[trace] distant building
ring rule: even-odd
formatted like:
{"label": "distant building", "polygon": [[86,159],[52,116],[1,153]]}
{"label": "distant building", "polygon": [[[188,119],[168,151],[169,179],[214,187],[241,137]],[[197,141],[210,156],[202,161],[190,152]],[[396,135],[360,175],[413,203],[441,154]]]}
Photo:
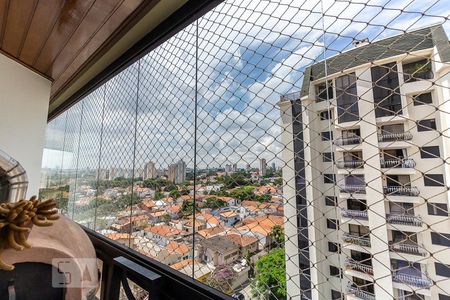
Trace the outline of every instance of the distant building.
{"label": "distant building", "polygon": [[261,160],[260,158],[260,174],[262,175],[266,175],[267,169],[267,164],[266,159],[262,158]]}
{"label": "distant building", "polygon": [[226,164],[225,167],[225,171],[227,174],[232,172],[232,165],[230,164]]}
{"label": "distant building", "polygon": [[152,179],[157,177],[157,171],[155,165],[152,161],[150,161],[146,163],[144,167],[144,171],[143,178],[144,180],[148,179]]}
{"label": "distant building", "polygon": [[238,171],[238,167],[236,162],[235,164],[233,164],[232,170],[233,172],[237,172]]}
{"label": "distant building", "polygon": [[229,264],[235,261],[239,258],[239,245],[231,239],[221,236],[215,236],[201,241],[201,248],[200,257],[207,263],[216,266],[224,265]]}
{"label": "distant building", "polygon": [[141,168],[137,168],[135,171],[134,177],[136,178],[140,178],[138,177],[143,178],[144,176],[144,169]]}
{"label": "distant building", "polygon": [[251,169],[251,168],[250,164],[247,164],[246,167],[246,171],[248,171],[248,173]]}
{"label": "distant building", "polygon": [[170,165],[168,169],[168,180],[174,182],[175,184],[179,184],[185,181],[186,179],[186,164],[184,161],[180,160],[178,163]]}
{"label": "distant building", "polygon": [[272,162],[272,170],[275,171],[276,171],[276,167],[275,162]]}

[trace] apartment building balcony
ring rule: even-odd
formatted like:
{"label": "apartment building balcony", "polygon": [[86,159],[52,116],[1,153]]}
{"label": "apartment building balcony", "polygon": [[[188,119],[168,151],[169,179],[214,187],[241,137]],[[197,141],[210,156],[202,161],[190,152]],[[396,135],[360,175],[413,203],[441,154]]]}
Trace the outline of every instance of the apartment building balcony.
{"label": "apartment building balcony", "polygon": [[360,160],[355,160],[351,161],[337,161],[336,163],[336,167],[339,169],[352,169],[363,168],[364,164],[364,161]]}
{"label": "apartment building balcony", "polygon": [[376,299],[374,294],[370,292],[366,291],[356,287],[350,286],[347,289],[347,294],[350,295],[351,295],[359,299],[368,300],[374,300]]}
{"label": "apartment building balcony", "polygon": [[343,208],[342,210],[341,208],[341,216],[346,218],[350,218],[362,220],[368,220],[368,212],[365,210],[355,210],[347,209]]}
{"label": "apartment building balcony", "polygon": [[340,146],[356,145],[361,144],[362,140],[363,139],[359,136],[352,136],[350,137],[343,137],[339,138],[334,141],[335,145]]}
{"label": "apartment building balcony", "polygon": [[343,185],[339,186],[340,193],[348,193],[353,194],[351,193],[360,194],[365,194],[366,192],[366,186],[364,185]]}
{"label": "apartment building balcony", "polygon": [[344,242],[353,244],[364,247],[370,247],[371,245],[370,238],[356,235],[353,235],[345,232],[343,235],[343,240]]}
{"label": "apartment building balcony", "polygon": [[402,283],[407,285],[416,287],[421,288],[429,288],[433,285],[433,281],[430,279],[426,277],[425,278],[420,276],[409,274],[398,272],[394,272],[393,277],[393,281],[398,283]]}
{"label": "apartment building balcony", "polygon": [[387,222],[390,224],[394,224],[412,226],[421,227],[423,223],[421,218],[419,216],[402,214],[387,214]]}
{"label": "apartment building balcony", "polygon": [[417,244],[404,242],[395,243],[391,241],[390,243],[389,241],[389,247],[391,251],[399,253],[403,253],[408,254],[425,257],[428,253],[426,250],[418,246]]}
{"label": "apartment building balcony", "polygon": [[408,132],[402,132],[398,133],[382,133],[378,135],[378,141],[381,142],[388,142],[403,141],[407,141],[412,140],[413,136],[412,133]]}
{"label": "apartment building balcony", "polygon": [[354,271],[362,273],[369,275],[373,275],[373,267],[370,265],[364,264],[356,261],[352,259],[346,259],[344,265],[346,269],[347,270]]}
{"label": "apartment building balcony", "polygon": [[381,162],[381,168],[390,168],[388,169],[395,168],[414,168],[416,165],[415,161],[412,159],[390,159],[386,160],[382,159]]}
{"label": "apartment building balcony", "polygon": [[420,192],[419,191],[417,187],[399,186],[384,186],[383,189],[383,191],[385,195],[404,196],[418,196]]}

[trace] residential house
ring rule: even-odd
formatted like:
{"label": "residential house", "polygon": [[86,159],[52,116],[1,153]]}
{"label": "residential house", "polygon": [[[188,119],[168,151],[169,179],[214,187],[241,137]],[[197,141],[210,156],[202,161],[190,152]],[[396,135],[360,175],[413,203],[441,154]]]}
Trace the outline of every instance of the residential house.
{"label": "residential house", "polygon": [[171,218],[172,219],[177,219],[179,218],[179,214],[182,206],[180,205],[172,205],[166,208],[167,215],[168,214]]}
{"label": "residential house", "polygon": [[157,254],[156,259],[164,264],[171,265],[178,262],[192,258],[192,252],[191,248],[187,245],[183,243],[179,243],[175,241],[171,241],[166,245],[165,249],[163,249]]}
{"label": "residential house", "polygon": [[195,227],[195,232],[197,232],[201,230],[206,229],[206,222],[202,220],[196,219],[194,223],[194,221],[193,218],[189,218],[182,226],[182,230],[186,233],[193,233],[194,225]]}
{"label": "residential house", "polygon": [[127,246],[128,247],[133,247],[134,249],[134,240],[129,233],[109,233],[104,235],[106,236],[106,237],[117,242]]}
{"label": "residential house", "polygon": [[242,235],[238,233],[232,233],[224,235],[224,237],[229,239],[239,245],[239,249],[240,257],[244,257],[247,254],[255,253],[258,249],[258,240],[256,237],[250,236]]}
{"label": "residential house", "polygon": [[225,233],[226,231],[227,230],[223,227],[221,226],[218,226],[214,227],[208,228],[198,231],[197,234],[199,235],[203,238],[208,238]]}
{"label": "residential house", "polygon": [[224,265],[232,263],[238,259],[239,259],[239,245],[230,239],[222,236],[216,236],[206,239],[201,242],[201,246],[202,250],[200,254],[201,259],[207,263],[212,265],[216,267],[220,265]]}
{"label": "residential house", "polygon": [[158,211],[152,212],[148,214],[149,220],[151,224],[155,224],[160,223],[165,221],[164,216],[167,215],[167,212],[163,210]]}
{"label": "residential house", "polygon": [[178,238],[179,238],[182,233],[182,231],[180,230],[167,225],[154,225],[154,226],[144,229],[144,232],[145,236],[153,241],[157,244],[161,246],[166,246],[169,242]]}
{"label": "residential house", "polygon": [[220,213],[220,219],[223,223],[225,227],[226,226],[230,227],[237,223],[240,219],[240,214],[233,211],[226,211],[228,212],[224,212]]}

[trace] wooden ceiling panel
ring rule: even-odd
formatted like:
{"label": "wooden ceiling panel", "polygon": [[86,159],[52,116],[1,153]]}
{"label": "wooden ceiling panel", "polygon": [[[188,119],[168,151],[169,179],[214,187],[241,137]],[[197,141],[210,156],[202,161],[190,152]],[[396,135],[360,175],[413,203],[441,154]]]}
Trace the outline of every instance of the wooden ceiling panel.
{"label": "wooden ceiling panel", "polygon": [[[50,111],[54,110],[75,93],[115,63],[132,48],[139,48],[143,38],[149,36],[153,42],[159,39],[161,30],[156,31],[157,26],[174,13],[181,11],[184,6],[189,7],[193,15],[198,7],[209,6],[210,1],[218,3],[222,0],[75,0],[0,0],[0,53],[7,56],[53,82],[50,99]],[[163,32],[175,30],[179,27],[170,28],[171,24],[178,24],[178,17],[167,25],[161,26]]]}
{"label": "wooden ceiling panel", "polygon": [[11,55],[16,57],[20,51],[21,46],[23,45],[23,41],[26,35],[33,15],[35,10],[36,5],[38,1],[36,0],[30,0],[28,1],[10,1],[7,14],[6,27],[4,32],[2,46],[2,50]]}
{"label": "wooden ceiling panel", "polygon": [[51,75],[45,72],[50,68],[51,64],[71,37],[74,32],[83,21],[86,14],[87,14],[94,2],[93,0],[87,0],[81,1],[71,0],[66,2],[61,12],[60,16],[43,48],[42,49],[35,63],[32,66],[44,74]]}
{"label": "wooden ceiling panel", "polygon": [[[58,78],[62,72],[85,46],[95,37],[97,32],[103,25],[114,13],[123,1],[124,0],[104,0],[102,1],[96,1],[89,11],[80,25],[76,30],[68,42],[56,58],[54,62],[50,65],[50,69],[45,71],[53,78]],[[115,29],[108,33],[111,35]]]}
{"label": "wooden ceiling panel", "polygon": [[101,47],[111,37],[111,33],[117,30],[117,24],[122,24],[128,17],[132,13],[146,0],[125,0],[120,5],[98,31],[95,35],[77,54],[68,65],[63,68],[63,72],[56,77],[52,87],[53,93],[51,94],[55,95],[68,83],[73,76],[77,74],[77,70],[81,69],[88,61]]}
{"label": "wooden ceiling panel", "polygon": [[28,65],[32,65],[36,59],[49,36],[60,15],[61,10],[66,0],[40,0],[37,6],[21,51],[19,55],[20,60]]}
{"label": "wooden ceiling panel", "polygon": [[3,39],[4,31],[6,27],[7,14],[8,12],[9,0],[0,0],[0,46],[2,43]]}

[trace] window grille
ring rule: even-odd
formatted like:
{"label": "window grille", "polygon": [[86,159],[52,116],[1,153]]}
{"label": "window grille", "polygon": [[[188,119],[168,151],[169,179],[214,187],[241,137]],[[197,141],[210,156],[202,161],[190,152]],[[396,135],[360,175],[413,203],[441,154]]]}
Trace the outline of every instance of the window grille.
{"label": "window grille", "polygon": [[448,1],[246,1],[227,0],[181,31],[50,122],[47,127],[40,198],[56,198],[62,212],[70,218],[171,267],[226,293],[246,299],[449,299],[450,289],[447,276],[450,263],[450,219],[448,214],[450,166],[450,103],[450,58]]}

